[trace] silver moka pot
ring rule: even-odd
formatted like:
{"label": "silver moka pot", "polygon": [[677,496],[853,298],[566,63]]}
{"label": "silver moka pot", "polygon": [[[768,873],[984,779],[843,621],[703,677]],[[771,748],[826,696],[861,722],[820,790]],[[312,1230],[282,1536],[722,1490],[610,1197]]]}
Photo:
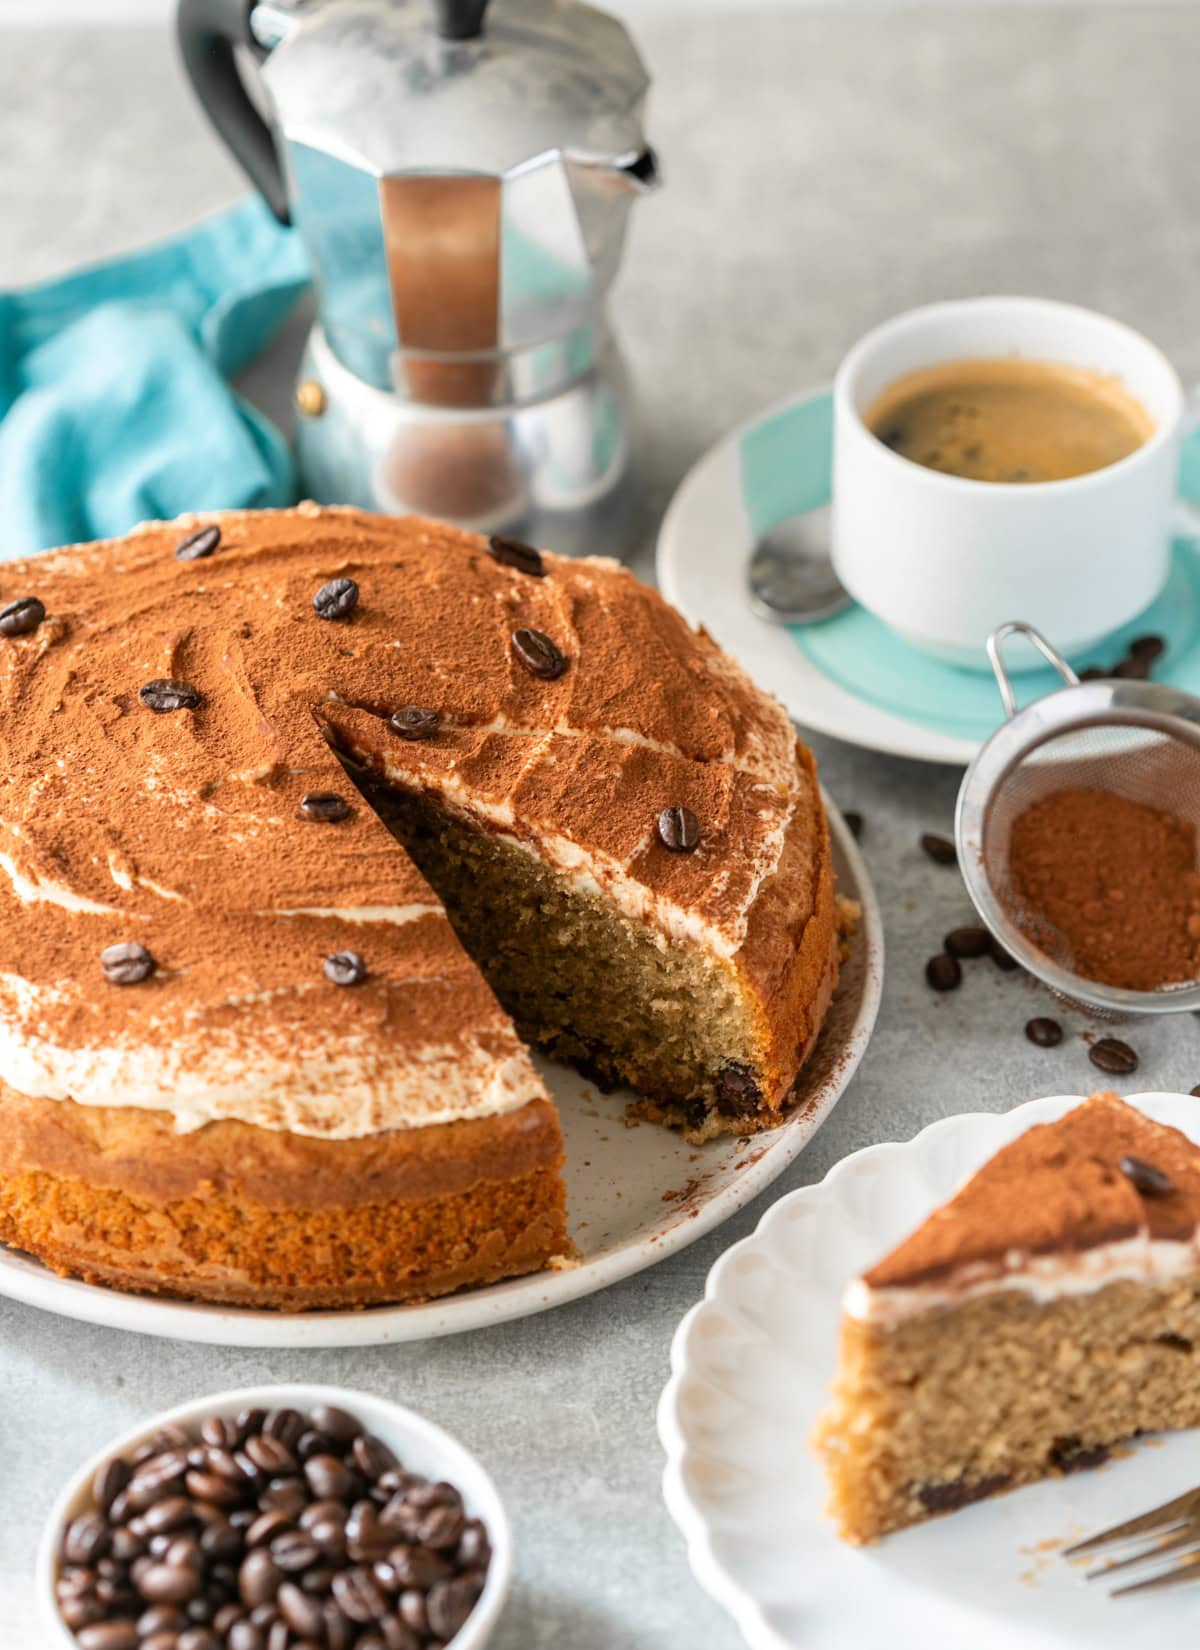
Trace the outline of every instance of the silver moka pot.
{"label": "silver moka pot", "polygon": [[[178,31],[187,72],[210,118],[280,221],[295,221],[311,256],[319,308],[297,385],[298,452],[305,491],[320,501],[445,517],[480,530],[512,533],[568,552],[621,550],[627,541],[633,501],[629,391],[605,314],[605,299],[620,259],[630,201],[658,185],[657,165],[640,129],[647,74],[622,24],[573,0],[473,0],[179,0]],[[245,46],[258,62],[265,121],[241,79],[235,48]]]}

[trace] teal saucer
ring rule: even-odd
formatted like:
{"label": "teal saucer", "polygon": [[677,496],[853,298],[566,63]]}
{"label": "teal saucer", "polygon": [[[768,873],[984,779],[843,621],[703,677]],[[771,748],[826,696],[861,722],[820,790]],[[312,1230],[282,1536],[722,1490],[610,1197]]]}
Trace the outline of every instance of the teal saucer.
{"label": "teal saucer", "polygon": [[[1001,715],[996,686],[990,674],[944,663],[913,648],[857,603],[823,623],[789,629],[794,645],[824,677],[866,704],[934,732],[981,742],[993,732]],[[832,395],[824,392],[783,408],[742,431],[739,442],[743,504],[754,540],[786,516],[828,504],[831,495]],[[1154,669],[1154,677],[1200,696],[1200,543],[1184,537],[1173,541],[1171,570],[1162,593],[1141,615],[1071,661],[1076,668],[1113,666],[1136,636],[1154,633],[1165,640],[1166,650]],[[1179,491],[1190,502],[1200,503],[1200,434],[1184,442]],[[1057,676],[1048,668],[1023,672],[1016,680],[1021,703],[1030,702],[1060,685]]]}

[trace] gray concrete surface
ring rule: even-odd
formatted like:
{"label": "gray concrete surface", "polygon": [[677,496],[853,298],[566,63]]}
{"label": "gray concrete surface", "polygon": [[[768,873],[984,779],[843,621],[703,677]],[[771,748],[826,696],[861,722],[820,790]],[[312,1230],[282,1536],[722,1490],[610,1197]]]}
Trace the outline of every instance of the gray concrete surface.
{"label": "gray concrete surface", "polygon": [[[1196,7],[1140,6],[871,13],[858,10],[646,20],[641,34],[658,76],[650,117],[669,187],[639,212],[616,310],[643,390],[652,518],[700,451],[740,418],[793,386],[825,378],[854,336],[887,313],[928,298],[993,290],[1054,294],[1109,309],[1156,336],[1190,378],[1200,375],[1200,173],[1194,164],[1200,20]],[[845,1153],[964,1109],[1001,1109],[1038,1094],[1086,1089],[1095,1077],[1078,1032],[1055,1052],[1033,1050],[1020,1028],[1046,1001],[1030,983],[975,964],[961,993],[938,999],[923,985],[922,964],[942,932],[969,914],[956,874],[930,866],[916,847],[920,831],[948,827],[958,776],[816,740],[825,780],[840,801],[866,814],[865,850],[884,908],[890,958],[879,1029],[858,1078],[811,1148],[766,1198],[685,1254],[607,1293],[538,1319],[427,1346],[337,1354],[225,1352],[106,1333],[0,1302],[0,1648],[33,1650],[30,1567],[38,1524],[62,1475],[110,1434],[153,1409],[220,1386],[287,1377],[348,1381],[401,1398],[453,1429],[490,1464],[514,1514],[519,1554],[516,1593],[496,1641],[499,1650],[733,1650],[738,1634],[695,1585],[659,1497],[660,1456],[652,1420],[673,1330],[722,1248],[751,1229],[771,1197],[819,1177]],[[0,285],[33,279],[179,226],[231,197],[239,183],[180,86],[167,41],[154,32],[0,34]],[[1131,1032],[1143,1060],[1136,1086],[1187,1090],[1200,1080],[1200,1032],[1192,1019]],[[256,395],[281,406],[289,372],[285,349],[253,379]]]}

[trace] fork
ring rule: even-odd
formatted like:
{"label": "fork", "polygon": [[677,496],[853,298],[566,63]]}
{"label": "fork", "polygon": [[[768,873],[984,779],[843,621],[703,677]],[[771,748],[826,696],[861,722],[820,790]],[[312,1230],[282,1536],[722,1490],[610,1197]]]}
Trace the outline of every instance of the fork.
{"label": "fork", "polygon": [[1108,1580],[1120,1573],[1171,1558],[1169,1565],[1140,1580],[1131,1581],[1111,1590],[1110,1598],[1161,1590],[1200,1581],[1200,1486],[1146,1513],[1101,1532],[1064,1550],[1063,1558],[1100,1555],[1105,1550],[1132,1546],[1139,1549],[1088,1571],[1085,1580]]}

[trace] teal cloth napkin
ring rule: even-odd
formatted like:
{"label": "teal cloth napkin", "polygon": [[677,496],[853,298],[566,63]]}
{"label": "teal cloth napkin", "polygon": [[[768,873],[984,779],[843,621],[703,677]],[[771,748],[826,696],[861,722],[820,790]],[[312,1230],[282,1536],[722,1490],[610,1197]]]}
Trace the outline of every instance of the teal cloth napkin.
{"label": "teal cloth napkin", "polygon": [[230,381],[268,342],[308,284],[307,264],[297,232],[281,227],[256,196],[159,245],[41,286],[0,294],[0,560],[56,545],[123,534],[140,521],[193,510],[283,505],[294,500],[296,481],[290,452],[281,432],[232,390]]}

